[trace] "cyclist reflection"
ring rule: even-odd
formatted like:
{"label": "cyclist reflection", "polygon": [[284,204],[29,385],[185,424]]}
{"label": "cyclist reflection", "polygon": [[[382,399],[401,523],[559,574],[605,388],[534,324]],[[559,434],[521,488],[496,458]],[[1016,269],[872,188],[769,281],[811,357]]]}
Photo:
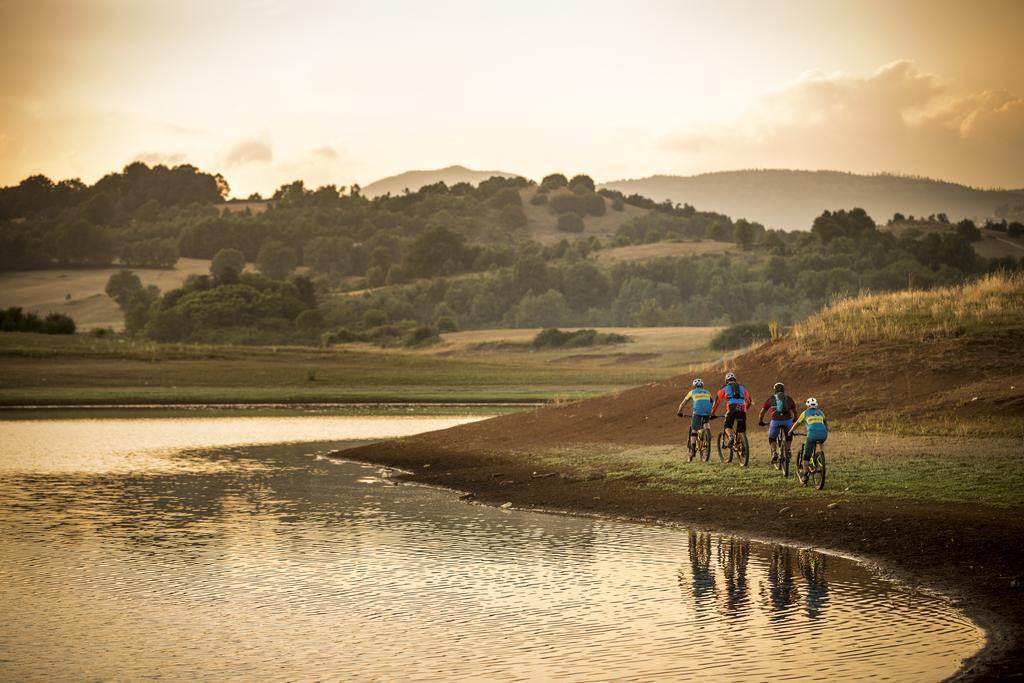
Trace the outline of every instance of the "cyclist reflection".
{"label": "cyclist reflection", "polygon": [[826,575],[825,555],[812,550],[799,550],[798,561],[806,583],[805,610],[808,617],[812,619],[818,618],[828,602],[828,585]]}

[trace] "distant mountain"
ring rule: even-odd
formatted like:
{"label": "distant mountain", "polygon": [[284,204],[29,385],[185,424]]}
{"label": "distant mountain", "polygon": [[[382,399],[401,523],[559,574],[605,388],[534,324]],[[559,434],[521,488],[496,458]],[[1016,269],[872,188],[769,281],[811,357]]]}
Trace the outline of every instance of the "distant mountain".
{"label": "distant mountain", "polygon": [[456,183],[465,182],[475,185],[493,176],[514,177],[519,174],[497,171],[480,171],[469,169],[458,165],[454,165],[446,168],[434,170],[420,170],[410,171],[381,179],[362,188],[362,195],[369,197],[373,197],[386,194],[397,195],[402,193],[406,188],[414,192],[425,186],[444,181],[449,187]]}
{"label": "distant mountain", "polygon": [[981,219],[995,216],[997,206],[1024,203],[1024,190],[984,190],[932,179],[889,175],[862,175],[831,171],[763,170],[742,170],[687,176],[658,175],[646,178],[608,182],[601,185],[627,194],[636,193],[658,200],[669,199],[675,202],[688,203],[702,210],[712,210],[724,213],[735,219],[742,218],[759,222],[770,228],[807,230],[824,210],[863,208],[879,223],[883,223],[896,212],[916,216],[946,213],[952,221],[964,218]]}

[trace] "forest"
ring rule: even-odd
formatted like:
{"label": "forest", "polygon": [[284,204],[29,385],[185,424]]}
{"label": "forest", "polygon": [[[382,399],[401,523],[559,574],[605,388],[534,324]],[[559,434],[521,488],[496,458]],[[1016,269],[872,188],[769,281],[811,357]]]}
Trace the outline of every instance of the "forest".
{"label": "forest", "polygon": [[[1020,269],[1020,260],[979,258],[970,244],[977,227],[963,221],[942,232],[894,234],[883,229],[862,209],[825,211],[807,232],[766,231],[759,223],[611,190],[597,190],[590,176],[551,174],[538,183],[517,177],[493,177],[477,185],[439,183],[396,196],[363,197],[358,186],[306,188],[302,180],[283,185],[269,198],[237,207],[226,201],[228,182],[190,166],[150,167],[137,162],[88,186],[76,181],[53,182],[38,175],[0,191],[0,270],[23,270],[62,266],[124,266],[106,288],[125,311],[127,333],[160,341],[327,344],[338,340],[412,345],[431,342],[442,331],[494,327],[721,325],[758,321],[792,324],[841,295],[947,285],[990,271]],[[728,253],[604,262],[598,257],[603,250],[626,245],[701,240],[736,244]],[[143,287],[131,267],[172,267],[179,257],[213,259],[210,275],[190,278],[181,289],[165,292]],[[556,217],[561,239],[544,243],[532,239],[523,199]],[[617,212],[624,216],[614,236],[602,240],[586,233],[589,218]],[[643,210],[626,217],[626,205]]]}

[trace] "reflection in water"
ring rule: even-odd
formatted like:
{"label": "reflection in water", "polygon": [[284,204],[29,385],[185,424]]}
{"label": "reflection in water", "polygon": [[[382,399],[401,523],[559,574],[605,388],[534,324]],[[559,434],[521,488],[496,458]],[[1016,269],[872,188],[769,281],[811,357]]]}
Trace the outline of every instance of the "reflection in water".
{"label": "reflection in water", "polygon": [[[812,674],[832,680],[864,679],[882,673],[897,680],[935,680],[948,675],[982,644],[980,631],[938,599],[904,593],[849,560],[701,532],[494,509],[460,503],[454,495],[420,487],[391,485],[377,469],[316,457],[334,443],[232,447],[200,453],[165,450],[166,433],[132,432],[132,447],[98,454],[95,441],[116,441],[101,424],[92,442],[54,442],[35,469],[0,421],[0,437],[9,448],[0,457],[0,603],[0,680],[164,679],[305,680],[538,680],[762,680]],[[226,420],[221,429],[272,434],[270,427]],[[189,447],[187,424],[180,424],[181,447]],[[799,653],[789,645],[797,639],[807,646]]]}
{"label": "reflection in water", "polygon": [[779,619],[785,618],[784,612],[798,600],[798,592],[793,573],[793,549],[773,543],[771,549],[770,561],[767,576],[769,588],[769,597],[772,619]]}
{"label": "reflection in water", "polygon": [[723,571],[725,577],[726,597],[724,612],[726,616],[736,617],[743,611],[745,604],[749,598],[746,574],[751,542],[745,539],[740,539],[733,537],[720,537],[718,543],[719,564]]}
{"label": "reflection in water", "polygon": [[803,548],[798,555],[798,561],[806,583],[806,615],[812,619],[818,618],[828,602],[828,587],[825,554]]}

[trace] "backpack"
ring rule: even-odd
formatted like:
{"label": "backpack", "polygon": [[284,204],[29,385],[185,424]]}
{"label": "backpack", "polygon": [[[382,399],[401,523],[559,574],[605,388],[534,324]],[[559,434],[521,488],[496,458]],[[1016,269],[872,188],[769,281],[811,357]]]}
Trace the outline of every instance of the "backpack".
{"label": "backpack", "polygon": [[738,382],[731,385],[730,390],[730,394],[732,399],[743,399],[743,387]]}
{"label": "backpack", "polygon": [[774,395],[775,401],[775,413],[774,417],[777,419],[788,419],[780,417],[785,414],[788,415],[789,411],[789,402],[785,394],[780,393]]}

